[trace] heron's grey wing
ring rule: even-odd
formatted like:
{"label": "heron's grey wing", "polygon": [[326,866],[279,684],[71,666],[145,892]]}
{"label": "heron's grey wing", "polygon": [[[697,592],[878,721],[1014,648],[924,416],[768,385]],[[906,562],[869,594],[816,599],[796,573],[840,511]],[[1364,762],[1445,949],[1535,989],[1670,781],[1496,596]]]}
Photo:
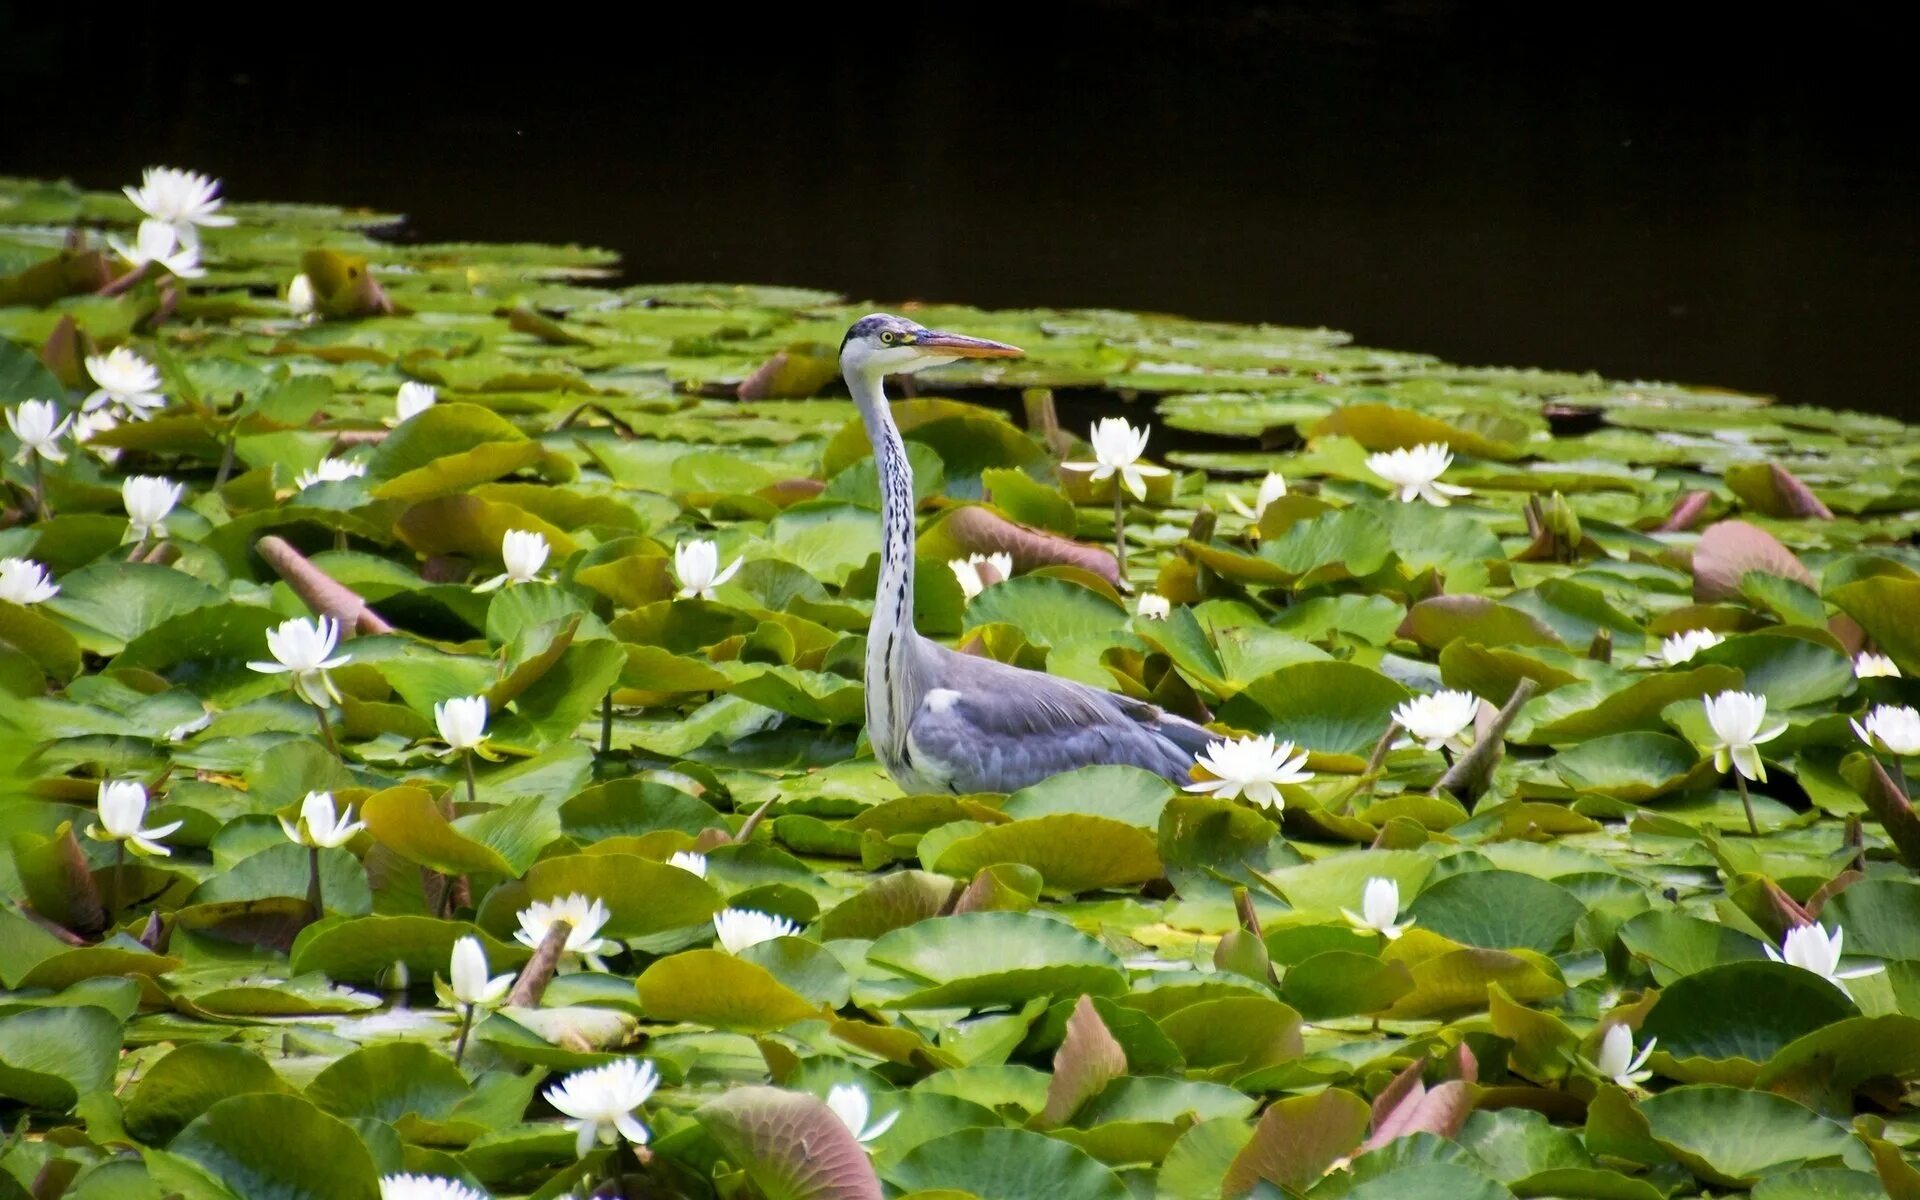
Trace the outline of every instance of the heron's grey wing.
{"label": "heron's grey wing", "polygon": [[1095,764],[1131,764],[1175,781],[1186,780],[1194,755],[1212,739],[1203,728],[1150,705],[1043,673],[1020,669],[982,657],[943,653],[926,696],[910,721],[907,743],[916,770],[956,791],[1012,791],[1064,771]]}

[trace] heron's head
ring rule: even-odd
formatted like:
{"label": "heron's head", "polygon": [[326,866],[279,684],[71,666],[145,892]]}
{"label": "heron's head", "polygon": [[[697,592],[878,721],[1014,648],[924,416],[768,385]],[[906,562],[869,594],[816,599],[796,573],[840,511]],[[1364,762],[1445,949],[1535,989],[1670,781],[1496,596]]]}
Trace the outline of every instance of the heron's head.
{"label": "heron's head", "polygon": [[928,329],[911,320],[887,314],[873,314],[860,319],[849,328],[841,346],[840,357],[843,372],[880,375],[908,373],[966,358],[1008,358],[1023,355],[1022,349],[999,342]]}

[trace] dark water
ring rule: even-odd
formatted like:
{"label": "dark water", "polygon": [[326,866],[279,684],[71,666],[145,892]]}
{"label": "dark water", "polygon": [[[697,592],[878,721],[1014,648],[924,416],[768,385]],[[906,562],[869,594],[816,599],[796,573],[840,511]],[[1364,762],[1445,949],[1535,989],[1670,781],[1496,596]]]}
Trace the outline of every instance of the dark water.
{"label": "dark water", "polygon": [[837,5],[770,20],[754,8],[625,6],[617,19],[558,5],[523,5],[484,19],[476,6],[192,6],[176,9],[69,5],[0,3],[0,169],[117,185],[154,160],[220,173],[236,198],[323,199],[406,211],[426,238],[576,240],[620,249],[634,278],[757,280],[813,285],[884,300],[933,297],[991,305],[1100,305],[1345,328],[1371,344],[1426,350],[1468,363],[1527,364],[1737,386],[1811,403],[1919,415],[1911,342],[1920,308],[1920,157],[1904,41],[1857,10],[1800,10],[1787,25],[1754,9],[1511,7],[1460,2],[1223,6],[1134,3]]}

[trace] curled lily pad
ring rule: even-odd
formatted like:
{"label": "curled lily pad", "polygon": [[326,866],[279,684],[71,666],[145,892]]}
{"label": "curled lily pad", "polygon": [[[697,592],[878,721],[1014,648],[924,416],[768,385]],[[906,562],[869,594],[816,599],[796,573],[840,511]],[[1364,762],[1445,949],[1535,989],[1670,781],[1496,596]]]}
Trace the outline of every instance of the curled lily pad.
{"label": "curled lily pad", "polygon": [[742,1166],[769,1200],[879,1200],[883,1191],[865,1150],[832,1110],[815,1098],[771,1088],[740,1088],[700,1109],[699,1119],[716,1141]]}

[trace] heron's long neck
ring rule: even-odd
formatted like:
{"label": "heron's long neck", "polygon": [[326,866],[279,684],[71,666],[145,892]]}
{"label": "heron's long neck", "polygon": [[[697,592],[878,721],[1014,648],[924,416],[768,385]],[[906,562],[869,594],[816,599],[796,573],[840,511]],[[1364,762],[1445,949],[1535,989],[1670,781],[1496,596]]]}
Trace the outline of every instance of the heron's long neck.
{"label": "heron's long neck", "polygon": [[890,414],[880,375],[848,373],[847,381],[871,440],[880,483],[883,520],[881,567],[868,636],[866,696],[869,738],[883,761],[900,755],[913,705],[918,704],[914,666],[914,499],[913,478],[902,438]]}

